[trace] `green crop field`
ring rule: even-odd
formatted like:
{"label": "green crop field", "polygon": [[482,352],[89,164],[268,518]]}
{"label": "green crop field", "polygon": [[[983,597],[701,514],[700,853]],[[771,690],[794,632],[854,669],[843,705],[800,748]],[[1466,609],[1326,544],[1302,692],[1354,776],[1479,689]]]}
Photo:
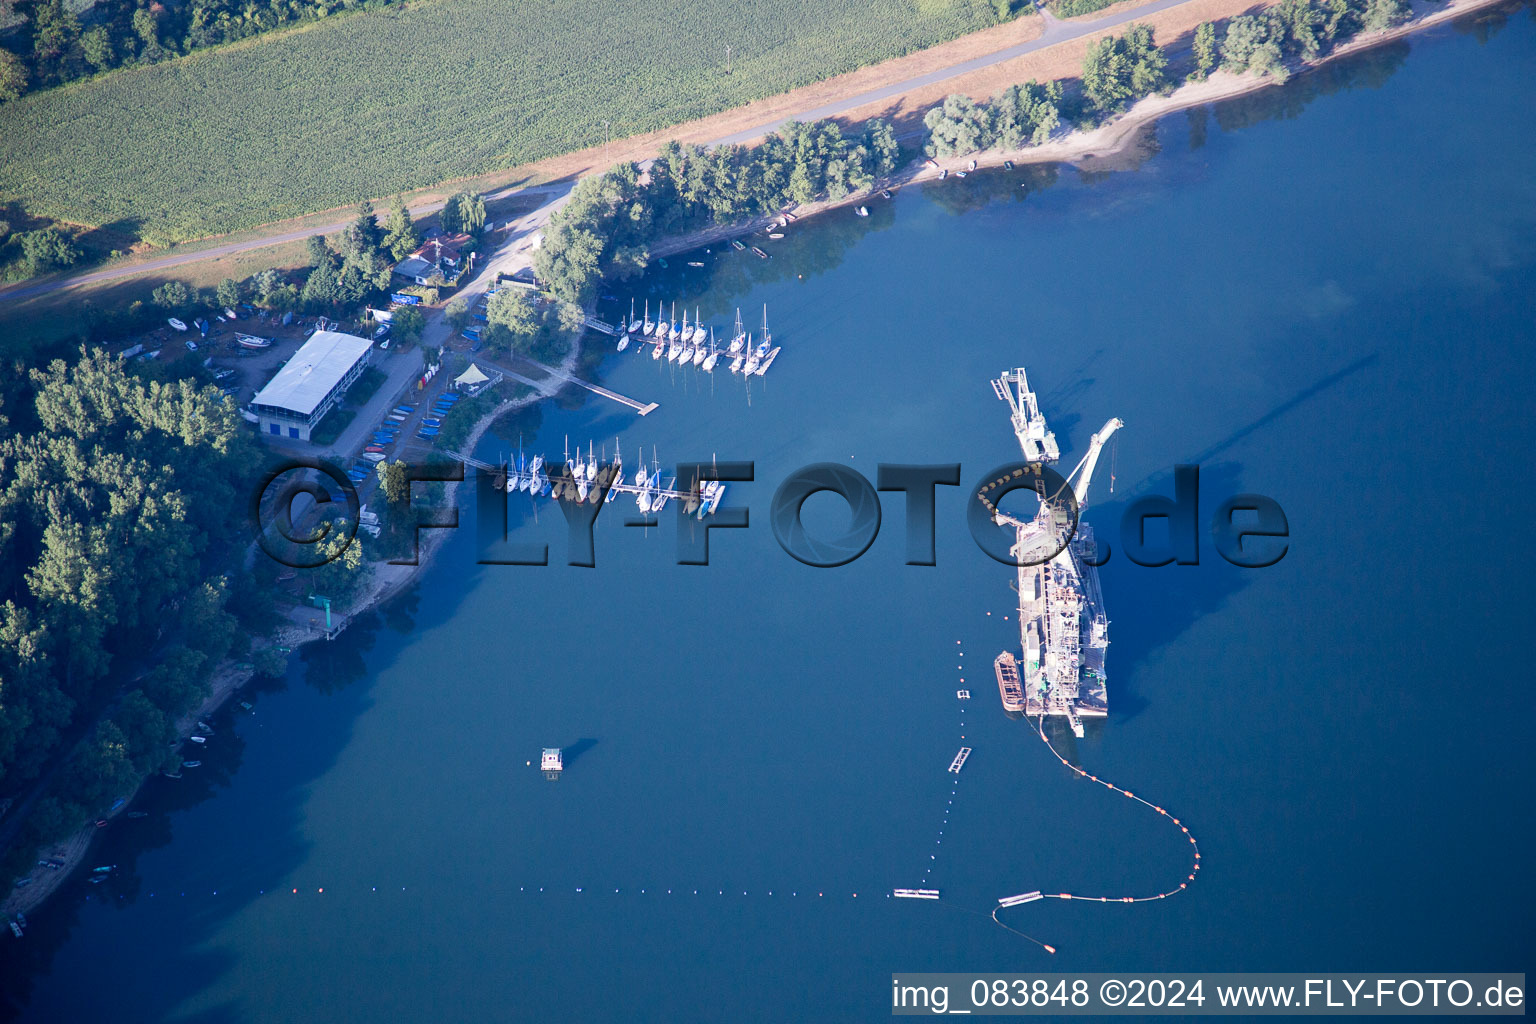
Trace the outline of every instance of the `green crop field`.
{"label": "green crop field", "polygon": [[94,226],[114,225],[160,243],[220,233],[601,144],[606,119],[615,138],[666,127],[937,43],[993,23],[989,0],[784,0],[749,5],[738,0],[682,0],[668,5],[625,0],[426,0],[275,34],[164,64],[126,70],[0,106],[0,199],[19,199],[31,213]]}

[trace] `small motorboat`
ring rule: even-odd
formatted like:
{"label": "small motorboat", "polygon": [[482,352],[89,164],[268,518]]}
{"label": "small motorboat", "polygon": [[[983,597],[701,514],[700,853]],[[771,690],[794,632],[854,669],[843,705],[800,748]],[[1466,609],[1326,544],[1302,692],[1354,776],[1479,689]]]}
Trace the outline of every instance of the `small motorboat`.
{"label": "small motorboat", "polygon": [[869,212],[867,207],[861,205],[854,210],[859,217],[869,217]]}
{"label": "small motorboat", "polygon": [[940,170],[939,179],[941,181],[946,179],[949,173],[947,168],[945,168]]}
{"label": "small motorboat", "polygon": [[785,237],[784,233],[780,232],[773,232],[768,234],[768,238],[775,240],[780,240]]}
{"label": "small motorboat", "polygon": [[688,261],[688,266],[696,268],[702,268],[704,265],[704,263],[700,261]]}
{"label": "small motorboat", "polygon": [[889,200],[893,197],[892,192],[888,189],[882,189],[881,192],[882,197]]}
{"label": "small motorboat", "polygon": [[730,242],[733,248],[739,251],[745,250],[746,246],[743,243],[736,239],[731,239]]}
{"label": "small motorboat", "polygon": [[1014,166],[1014,162],[1011,160],[1006,160],[1004,163],[1004,170],[1012,170]]}

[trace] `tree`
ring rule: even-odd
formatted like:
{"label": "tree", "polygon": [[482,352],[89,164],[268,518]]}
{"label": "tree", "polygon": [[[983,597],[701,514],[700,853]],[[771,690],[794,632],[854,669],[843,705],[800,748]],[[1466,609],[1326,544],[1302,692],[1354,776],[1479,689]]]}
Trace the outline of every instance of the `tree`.
{"label": "tree", "polygon": [[1234,18],[1229,22],[1222,46],[1223,67],[1234,72],[1252,70],[1262,74],[1284,75],[1283,56],[1277,26],[1267,17],[1256,15],[1247,15]]}
{"label": "tree", "polygon": [[390,461],[386,459],[378,462],[378,475],[387,501],[397,506],[409,503],[411,497],[409,476],[406,463],[402,460]]}
{"label": "tree", "polygon": [[486,209],[483,197],[477,194],[460,193],[457,198],[458,212],[462,231],[476,235],[486,223]]}
{"label": "tree", "polygon": [[1218,64],[1218,46],[1216,36],[1215,25],[1208,20],[1198,25],[1194,34],[1192,47],[1194,60],[1194,68],[1190,76],[1193,80],[1205,80]]}
{"label": "tree", "polygon": [[925,150],[931,156],[948,156],[963,155],[987,148],[993,144],[994,138],[991,111],[986,105],[978,105],[969,96],[951,93],[940,107],[932,108],[923,118],[931,136]]}
{"label": "tree", "polygon": [[0,102],[12,100],[22,95],[25,91],[28,79],[28,74],[25,64],[20,57],[6,49],[0,47]]}
{"label": "tree", "polygon": [[109,30],[105,25],[99,25],[87,31],[80,38],[81,50],[86,60],[98,72],[104,71],[115,65],[116,58]]}
{"label": "tree", "polygon": [[1166,54],[1153,44],[1152,30],[1146,24],[1132,23],[1122,37],[1106,37],[1091,45],[1085,60],[1082,78],[1084,96],[1099,110],[1106,113],[1120,110],[1128,103],[1164,87],[1166,83]]}
{"label": "tree", "polygon": [[488,324],[504,328],[516,338],[530,338],[538,331],[539,323],[534,307],[522,290],[514,287],[504,287],[489,298],[486,312]]}
{"label": "tree", "polygon": [[399,344],[405,344],[419,340],[425,326],[425,318],[422,312],[414,306],[408,306],[395,310],[391,320],[391,332]]}
{"label": "tree", "polygon": [[461,204],[462,193],[455,193],[447,199],[439,215],[439,227],[444,234],[451,235],[459,234],[463,231],[464,225]]}
{"label": "tree", "polygon": [[571,302],[562,302],[558,304],[557,321],[561,330],[572,334],[580,332],[585,327],[586,315],[583,307]]}
{"label": "tree", "polygon": [[52,60],[64,52],[75,42],[80,32],[79,20],[74,13],[63,7],[61,0],[45,0],[34,5],[32,10],[34,55],[41,60]]}
{"label": "tree", "polygon": [[73,242],[71,238],[55,228],[49,227],[21,234],[19,239],[24,262],[33,274],[59,267],[71,266],[81,257],[81,251]]}
{"label": "tree", "polygon": [[1391,27],[1404,21],[1411,16],[1411,10],[1404,0],[1366,0],[1364,12],[1361,18],[1363,31],[1378,31]]}
{"label": "tree", "polygon": [[893,128],[886,120],[876,118],[870,120],[866,125],[864,137],[864,146],[870,154],[869,173],[876,179],[885,179],[893,173],[896,167],[900,148]]}
{"label": "tree", "polygon": [[306,262],[310,267],[317,267],[330,261],[331,253],[323,235],[312,235],[305,239]]}
{"label": "tree", "polygon": [[162,308],[173,311],[185,307],[191,299],[191,292],[183,282],[171,280],[156,288],[152,294],[153,301]]}
{"label": "tree", "polygon": [[455,333],[461,332],[468,324],[470,319],[470,311],[467,303],[463,297],[456,297],[447,304],[444,311],[449,325]]}
{"label": "tree", "polygon": [[402,197],[397,194],[392,201],[391,211],[386,226],[386,232],[382,245],[397,262],[416,250],[421,244],[420,237]]}
{"label": "tree", "polygon": [[344,256],[349,252],[348,240],[356,249],[378,249],[381,239],[381,233],[371,204],[367,199],[358,203],[354,222],[343,233],[343,244],[339,247]]}
{"label": "tree", "polygon": [[139,7],[132,16],[132,24],[134,31],[140,38],[147,48],[159,48],[157,16],[150,7]]}
{"label": "tree", "polygon": [[219,306],[226,309],[233,309],[241,300],[241,287],[233,278],[226,278],[216,287],[215,297]]}

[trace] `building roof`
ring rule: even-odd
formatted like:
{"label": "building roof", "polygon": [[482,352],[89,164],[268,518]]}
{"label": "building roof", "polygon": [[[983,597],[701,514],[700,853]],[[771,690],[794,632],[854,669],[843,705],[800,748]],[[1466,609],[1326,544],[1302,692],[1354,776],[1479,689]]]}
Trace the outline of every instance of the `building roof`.
{"label": "building roof", "polygon": [[395,265],[393,273],[413,279],[426,277],[436,270],[433,264],[416,256],[411,256]]}
{"label": "building roof", "polygon": [[372,344],[370,340],[335,331],[316,331],[252,400],[252,404],[278,407],[303,415],[310,414],[368,351]]}
{"label": "building roof", "polygon": [[469,386],[484,382],[491,379],[472,361],[468,368],[455,379],[455,384]]}
{"label": "building roof", "polygon": [[461,253],[450,240],[445,238],[427,240],[411,256],[435,265],[445,260],[455,264],[461,260]]}

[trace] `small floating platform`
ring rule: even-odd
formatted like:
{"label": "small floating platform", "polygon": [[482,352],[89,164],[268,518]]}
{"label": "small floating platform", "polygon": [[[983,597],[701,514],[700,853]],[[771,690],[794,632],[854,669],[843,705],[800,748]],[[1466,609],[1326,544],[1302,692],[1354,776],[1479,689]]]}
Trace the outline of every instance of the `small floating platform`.
{"label": "small floating platform", "polygon": [[1020,905],[1038,900],[1043,899],[1043,894],[1039,891],[1035,891],[999,899],[999,909],[1006,907],[1010,907]]}
{"label": "small floating platform", "polygon": [[937,900],[941,897],[938,889],[912,889],[898,888],[893,890],[893,896],[897,898],[907,898]]}
{"label": "small floating platform", "polygon": [[948,771],[958,775],[972,751],[971,747],[962,747],[957,754],[949,767]]}

